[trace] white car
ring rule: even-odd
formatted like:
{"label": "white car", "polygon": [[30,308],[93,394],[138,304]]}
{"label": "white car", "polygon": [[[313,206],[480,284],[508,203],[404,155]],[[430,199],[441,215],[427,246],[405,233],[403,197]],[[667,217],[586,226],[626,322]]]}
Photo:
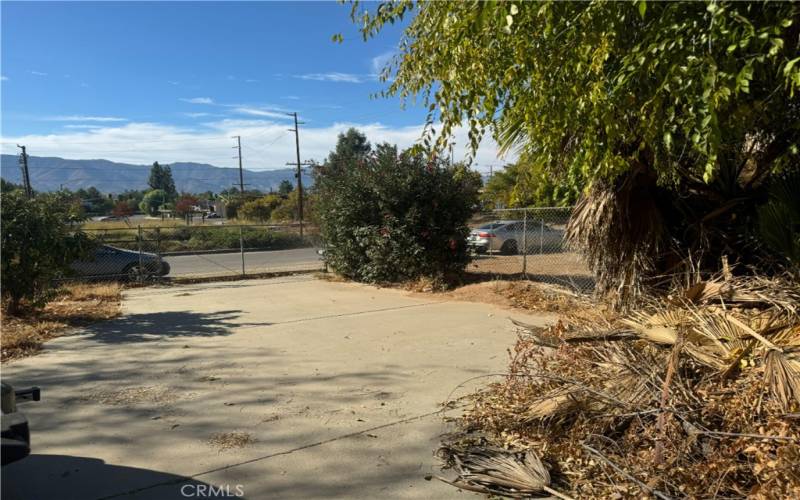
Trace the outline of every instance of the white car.
{"label": "white car", "polygon": [[532,219],[525,222],[517,220],[504,220],[491,222],[472,230],[467,240],[468,246],[478,253],[485,253],[498,252],[510,255],[519,253],[523,247],[527,249],[527,254],[560,252],[563,247],[564,232],[548,225],[541,220]]}

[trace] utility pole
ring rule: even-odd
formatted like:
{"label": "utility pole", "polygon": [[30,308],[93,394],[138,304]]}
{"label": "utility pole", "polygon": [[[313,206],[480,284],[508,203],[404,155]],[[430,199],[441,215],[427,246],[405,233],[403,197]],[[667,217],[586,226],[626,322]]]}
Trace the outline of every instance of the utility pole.
{"label": "utility pole", "polygon": [[242,166],[241,143],[241,137],[237,135],[232,137],[237,139],[237,146],[233,147],[238,149],[238,156],[239,176],[240,192],[241,196],[244,196],[244,192],[243,171]]}
{"label": "utility pole", "polygon": [[302,176],[302,165],[300,157],[299,134],[299,129],[298,125],[303,122],[298,122],[298,117],[296,112],[286,114],[294,117],[294,128],[289,130],[295,133],[296,143],[296,164],[297,170],[296,175],[297,179],[298,199],[298,214],[300,233],[301,239],[303,235],[303,199]]}
{"label": "utility pole", "polygon": [[17,145],[17,147],[21,149],[20,162],[22,174],[22,179],[26,195],[29,199],[33,197],[33,193],[31,185],[30,180],[28,165],[28,159],[26,151],[26,146],[22,145]]}

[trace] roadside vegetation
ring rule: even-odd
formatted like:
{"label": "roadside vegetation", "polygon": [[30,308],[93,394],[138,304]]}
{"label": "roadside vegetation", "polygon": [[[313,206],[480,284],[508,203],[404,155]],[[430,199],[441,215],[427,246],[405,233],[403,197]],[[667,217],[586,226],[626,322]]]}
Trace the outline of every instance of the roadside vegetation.
{"label": "roadside vegetation", "polygon": [[78,208],[59,193],[51,194],[37,194],[29,199],[22,189],[13,189],[2,193],[0,213],[2,232],[2,250],[0,280],[3,309],[11,315],[18,315],[29,309],[39,308],[51,300],[55,292],[53,281],[68,273],[70,264],[75,260],[86,255],[93,248],[93,244],[79,226],[83,219]]}
{"label": "roadside vegetation", "polygon": [[321,235],[326,244],[326,260],[335,272],[353,280],[371,283],[396,283],[427,277],[433,279],[440,287],[459,280],[469,260],[466,239],[469,229],[467,224],[478,201],[479,177],[463,166],[428,158],[423,153],[414,150],[398,151],[397,147],[389,144],[370,145],[365,136],[353,128],[340,136],[336,147],[323,165],[317,167],[314,172],[317,207]]}
{"label": "roadside vegetation", "polygon": [[430,110],[422,144],[431,158],[445,153],[456,127],[467,126],[473,153],[487,133],[506,151],[517,151],[520,159],[487,183],[482,202],[507,206],[576,204],[565,232],[570,247],[582,254],[596,280],[598,308],[564,309],[557,324],[545,329],[520,324],[507,373],[474,396],[455,433],[445,437],[439,452],[449,476],[440,479],[463,489],[507,497],[556,496],[563,498],[793,498],[800,495],[800,434],[797,423],[800,400],[800,196],[800,5],[787,2],[397,2],[351,3],[351,16],[366,41],[410,15],[396,54],[382,74],[384,95],[419,100]]}
{"label": "roadside vegetation", "polygon": [[80,228],[83,217],[80,207],[62,193],[39,193],[29,199],[21,188],[5,183],[0,198],[1,207],[2,245],[0,280],[2,291],[2,361],[33,355],[40,350],[44,342],[59,335],[67,328],[113,317],[120,313],[120,286],[116,284],[91,284],[63,283],[58,280],[70,273],[69,266],[76,259],[86,255],[95,245]]}
{"label": "roadside vegetation", "polygon": [[[141,251],[161,254],[179,252],[240,250],[240,233],[245,249],[280,250],[306,247],[310,245],[308,238],[301,238],[295,227],[267,227],[263,226],[245,227],[240,230],[236,225],[217,225],[195,226],[178,225],[174,226],[142,226]],[[119,248],[138,251],[140,245],[138,227],[113,230],[98,230],[88,231],[94,242],[107,244]]]}

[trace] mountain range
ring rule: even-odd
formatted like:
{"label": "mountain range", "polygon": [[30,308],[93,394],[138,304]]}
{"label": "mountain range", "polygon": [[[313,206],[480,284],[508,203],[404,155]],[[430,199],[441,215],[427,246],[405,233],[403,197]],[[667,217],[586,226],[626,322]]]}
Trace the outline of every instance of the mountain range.
{"label": "mountain range", "polygon": [[[29,156],[28,161],[30,179],[33,189],[39,191],[53,191],[63,188],[74,190],[93,186],[103,193],[118,193],[128,190],[139,190],[148,188],[147,182],[151,166],[122,163],[99,159],[90,159],[84,160]],[[180,192],[202,193],[208,191],[217,193],[239,184],[239,171],[235,168],[227,168],[201,163],[177,162],[170,165],[176,189]],[[289,168],[254,171],[245,169],[243,173],[245,188],[265,191],[276,190],[282,180],[289,180],[294,186],[296,182],[294,169]],[[19,163],[19,156],[3,154],[0,158],[0,176],[7,181],[21,184],[21,171]],[[303,175],[303,185],[310,186],[313,181],[306,170]]]}

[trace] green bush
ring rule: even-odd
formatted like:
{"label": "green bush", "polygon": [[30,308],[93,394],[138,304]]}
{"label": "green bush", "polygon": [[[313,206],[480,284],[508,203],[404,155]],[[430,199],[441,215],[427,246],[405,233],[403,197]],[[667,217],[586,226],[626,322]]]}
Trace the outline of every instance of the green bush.
{"label": "green bush", "polygon": [[367,282],[399,282],[425,277],[446,282],[461,275],[469,259],[465,241],[469,231],[467,223],[478,200],[479,177],[462,166],[449,166],[440,161],[429,161],[423,155],[407,151],[398,155],[396,147],[385,144],[365,152],[351,155],[337,153],[334,159],[315,169],[315,181],[320,229],[327,246],[326,259],[333,269],[351,279]]}
{"label": "green bush", "polygon": [[281,204],[282,200],[278,195],[270,194],[244,203],[238,211],[237,215],[247,220],[263,222],[269,220],[274,209]]}
{"label": "green bush", "polygon": [[168,195],[165,191],[158,189],[153,189],[145,194],[139,205],[140,210],[147,215],[154,216],[159,214],[159,208],[165,207],[169,199]]}
{"label": "green bush", "polygon": [[23,306],[39,307],[53,297],[54,279],[60,275],[69,273],[70,264],[91,249],[91,243],[83,232],[74,224],[81,221],[81,208],[58,194],[41,194],[29,200],[21,191],[2,193],[2,271],[0,278],[3,302],[10,314],[17,314]]}

